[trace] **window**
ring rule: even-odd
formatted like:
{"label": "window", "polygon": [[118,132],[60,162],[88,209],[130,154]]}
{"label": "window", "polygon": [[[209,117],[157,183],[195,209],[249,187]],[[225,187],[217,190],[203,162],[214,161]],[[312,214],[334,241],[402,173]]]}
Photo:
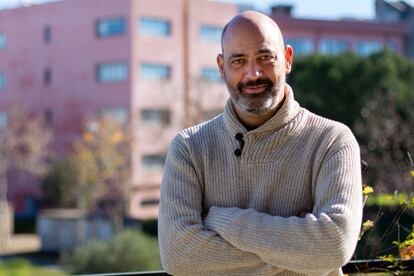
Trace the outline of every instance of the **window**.
{"label": "window", "polygon": [[0,73],[0,91],[4,89],[6,85],[6,79],[4,74],[2,73]]}
{"label": "window", "polygon": [[125,18],[123,17],[115,17],[117,18],[102,19],[98,20],[96,27],[96,32],[97,36],[102,37],[106,37],[123,35],[125,33],[126,29],[126,25]]}
{"label": "window", "polygon": [[44,27],[43,32],[43,39],[45,43],[47,43],[51,42],[52,35],[51,31],[51,27],[48,25]]}
{"label": "window", "polygon": [[286,40],[285,38],[285,43],[291,45],[294,51],[294,54],[301,55],[308,55],[312,53],[313,51],[313,44],[311,39],[307,38],[287,38]]}
{"label": "window", "polygon": [[6,44],[6,35],[4,33],[0,32],[0,49],[5,48]]}
{"label": "window", "polygon": [[145,199],[140,202],[141,207],[155,207],[159,205],[159,199]]}
{"label": "window", "polygon": [[142,36],[159,37],[166,37],[170,35],[171,33],[171,25],[169,21],[167,20],[160,19],[147,17],[142,17],[139,21],[139,32]]}
{"label": "window", "polygon": [[381,42],[376,40],[364,40],[357,42],[356,49],[356,53],[361,56],[367,56],[374,53],[381,51],[383,48],[383,46]]}
{"label": "window", "polygon": [[202,41],[219,42],[220,42],[223,28],[221,27],[206,25],[202,25],[200,28],[199,32],[200,38]]}
{"label": "window", "polygon": [[142,166],[148,169],[161,170],[163,169],[166,157],[165,155],[144,155],[142,159]]}
{"label": "window", "polygon": [[43,78],[44,84],[47,85],[51,84],[52,80],[52,72],[50,68],[46,68],[44,71]]}
{"label": "window", "polygon": [[348,50],[348,46],[347,42],[343,40],[325,38],[320,40],[319,45],[319,52],[323,54],[329,54],[333,55],[342,53],[347,51]]}
{"label": "window", "polygon": [[111,119],[120,123],[126,123],[128,120],[129,116],[129,112],[127,107],[119,106],[117,107],[110,107],[102,108],[100,111],[100,113],[103,117]]}
{"label": "window", "polygon": [[140,69],[141,78],[147,80],[166,80],[170,79],[171,71],[170,67],[169,65],[161,64],[141,64]]}
{"label": "window", "polygon": [[142,109],[144,110],[141,110],[141,118],[144,123],[150,125],[159,125],[157,124],[165,125],[169,125],[170,123],[170,111],[168,110],[147,109]]}
{"label": "window", "polygon": [[109,63],[105,64],[102,64],[98,65],[97,70],[97,78],[99,82],[105,83],[109,83],[125,81],[126,80],[128,76],[128,72],[127,65],[124,63]]}
{"label": "window", "polygon": [[216,68],[208,68],[206,67],[201,69],[201,75],[202,79],[208,82],[216,82],[214,83],[222,82],[220,71]]}
{"label": "window", "polygon": [[52,126],[53,124],[53,111],[49,109],[48,109],[44,111],[44,119],[47,126]]}
{"label": "window", "polygon": [[6,127],[8,122],[8,117],[6,112],[2,111],[0,111],[0,129],[2,129]]}

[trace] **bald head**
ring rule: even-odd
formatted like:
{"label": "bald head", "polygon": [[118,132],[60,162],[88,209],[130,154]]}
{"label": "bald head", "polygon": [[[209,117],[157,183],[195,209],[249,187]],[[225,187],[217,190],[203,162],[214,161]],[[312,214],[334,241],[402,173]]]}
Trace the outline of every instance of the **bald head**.
{"label": "bald head", "polygon": [[217,64],[222,78],[226,84],[232,104],[239,120],[247,129],[252,129],[264,123],[275,114],[282,104],[285,96],[286,74],[290,73],[293,54],[293,50],[288,44],[285,47],[280,29],[272,19],[262,13],[251,11],[246,11],[233,18],[225,27],[222,34],[222,53],[217,55]]}
{"label": "bald head", "polygon": [[266,15],[262,13],[254,11],[246,11],[236,16],[227,23],[224,28],[222,33],[221,40],[222,54],[224,54],[224,50],[227,42],[236,36],[243,32],[259,33],[263,34],[267,36],[271,36],[274,43],[277,44],[280,49],[283,49],[284,45],[283,37],[279,28],[275,21]]}

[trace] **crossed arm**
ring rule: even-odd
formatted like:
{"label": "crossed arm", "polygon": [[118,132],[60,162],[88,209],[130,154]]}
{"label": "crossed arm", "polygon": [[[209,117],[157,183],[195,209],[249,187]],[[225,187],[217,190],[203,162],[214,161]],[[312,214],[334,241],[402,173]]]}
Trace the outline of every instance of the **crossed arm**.
{"label": "crossed arm", "polygon": [[324,161],[319,172],[315,190],[315,206],[311,213],[302,218],[293,216],[288,218],[261,213],[251,209],[212,207],[203,222],[202,215],[202,190],[189,155],[183,142],[175,141],[171,146],[165,169],[165,173],[161,189],[161,201],[159,221],[159,234],[162,263],[166,271],[174,274],[229,273],[242,270],[247,275],[249,270],[256,272],[274,272],[286,269],[299,272],[326,272],[340,267],[350,259],[357,241],[362,213],[361,182],[358,147],[352,144],[344,146]]}
{"label": "crossed arm", "polygon": [[202,191],[196,174],[189,157],[182,144],[173,142],[168,153],[161,190],[159,218],[159,241],[162,265],[166,271],[174,275],[227,274],[239,275],[238,271],[245,271],[247,275],[249,271],[277,271],[258,257],[256,254],[245,252],[235,247],[214,232],[205,227],[202,220]]}

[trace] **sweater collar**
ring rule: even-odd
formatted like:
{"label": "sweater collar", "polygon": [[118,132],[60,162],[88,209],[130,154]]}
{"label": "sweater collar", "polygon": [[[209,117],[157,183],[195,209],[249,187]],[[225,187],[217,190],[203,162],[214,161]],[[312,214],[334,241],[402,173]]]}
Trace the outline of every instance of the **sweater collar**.
{"label": "sweater collar", "polygon": [[[253,130],[249,131],[249,133],[268,131],[272,130],[276,131],[288,124],[292,120],[299,114],[300,108],[299,104],[295,101],[292,89],[287,83],[286,85],[286,97],[284,103],[276,114],[266,122],[264,124]],[[232,135],[239,133],[243,133],[244,134],[248,132],[238,119],[233,106],[230,97],[227,101],[224,112],[224,121],[225,125]]]}

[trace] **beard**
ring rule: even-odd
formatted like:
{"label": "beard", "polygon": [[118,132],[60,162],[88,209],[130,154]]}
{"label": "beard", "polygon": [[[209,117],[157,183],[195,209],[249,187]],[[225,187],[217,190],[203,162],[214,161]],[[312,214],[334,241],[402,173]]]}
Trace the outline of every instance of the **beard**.
{"label": "beard", "polygon": [[[257,115],[263,115],[268,113],[274,110],[278,104],[278,97],[280,93],[284,93],[285,76],[276,84],[268,78],[260,78],[254,81],[243,82],[239,82],[236,86],[232,86],[225,75],[225,81],[231,97],[233,104],[237,105],[239,108],[249,113]],[[244,92],[243,89],[252,86],[257,86],[259,85],[265,85],[266,87],[262,92],[255,94],[249,94]]]}

